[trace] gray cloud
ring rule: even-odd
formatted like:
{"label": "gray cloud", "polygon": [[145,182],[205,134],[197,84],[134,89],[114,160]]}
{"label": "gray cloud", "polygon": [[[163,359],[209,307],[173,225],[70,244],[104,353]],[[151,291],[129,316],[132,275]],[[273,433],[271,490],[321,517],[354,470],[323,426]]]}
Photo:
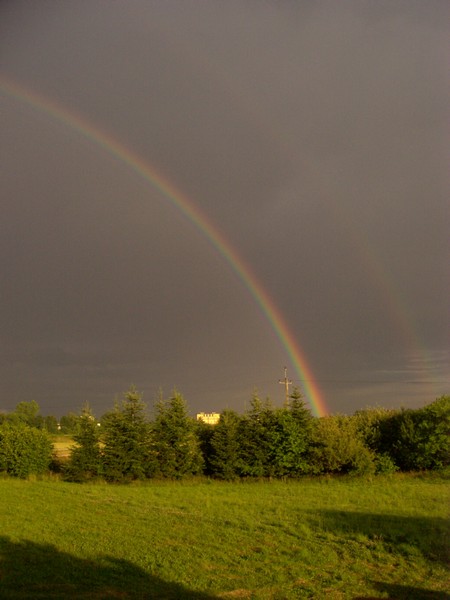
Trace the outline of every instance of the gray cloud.
{"label": "gray cloud", "polygon": [[[280,309],[305,354],[331,411],[351,411],[368,404],[420,406],[448,390],[448,202],[449,181],[444,161],[449,149],[445,134],[449,89],[445,69],[448,30],[447,2],[364,2],[228,3],[188,2],[80,3],[75,2],[3,3],[0,28],[2,75],[78,114],[122,143],[177,186],[214,223],[250,267]],[[113,397],[134,381],[150,402],[161,384],[167,391],[177,384],[195,410],[243,409],[254,386],[281,402],[278,380],[289,357],[246,289],[201,232],[150,184],[86,137],[8,93],[3,93],[1,114],[2,216],[0,227],[1,295],[1,406],[10,409],[20,400],[33,398],[58,415],[77,408],[88,398],[100,413],[110,407]]]}

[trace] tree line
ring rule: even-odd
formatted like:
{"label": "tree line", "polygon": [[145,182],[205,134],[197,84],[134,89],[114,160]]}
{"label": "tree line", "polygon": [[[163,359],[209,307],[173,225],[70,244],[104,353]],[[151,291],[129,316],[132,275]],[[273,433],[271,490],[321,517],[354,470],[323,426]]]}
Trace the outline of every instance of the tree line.
{"label": "tree line", "polygon": [[450,463],[450,396],[442,396],[423,408],[392,410],[377,408],[360,410],[351,415],[334,415],[318,418],[312,416],[298,389],[294,389],[287,404],[281,408],[274,407],[269,399],[263,400],[255,393],[246,412],[242,415],[232,410],[224,410],[215,426],[190,418],[187,404],[181,393],[175,390],[167,399],[161,395],[155,404],[153,417],[149,417],[141,394],[132,386],[120,401],[98,421],[87,404],[71,421],[73,444],[67,461],[55,460],[51,435],[54,422],[40,416],[37,403],[21,402],[13,413],[0,415],[0,472],[21,477],[58,470],[66,480],[79,482],[100,479],[110,482],[126,482],[159,478],[179,479],[184,477],[200,475],[226,480],[249,478],[297,478],[305,475],[348,474],[362,475],[403,471],[441,469]]}

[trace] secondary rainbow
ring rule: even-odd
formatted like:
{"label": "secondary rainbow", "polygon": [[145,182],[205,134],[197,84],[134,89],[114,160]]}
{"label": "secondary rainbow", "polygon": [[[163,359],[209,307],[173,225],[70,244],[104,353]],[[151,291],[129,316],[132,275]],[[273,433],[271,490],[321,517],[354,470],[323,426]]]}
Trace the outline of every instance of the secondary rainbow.
{"label": "secondary rainbow", "polygon": [[208,217],[185,195],[170,181],[129,148],[82,117],[55,102],[8,79],[0,77],[0,87],[6,94],[27,104],[75,130],[83,136],[87,138],[123,163],[153,186],[190,220],[210,242],[233,270],[255,301],[262,312],[269,322],[277,337],[286,351],[298,377],[302,382],[307,398],[315,416],[325,416],[328,411],[319,388],[303,352],[290,331],[284,318],[267,292],[249,267]]}

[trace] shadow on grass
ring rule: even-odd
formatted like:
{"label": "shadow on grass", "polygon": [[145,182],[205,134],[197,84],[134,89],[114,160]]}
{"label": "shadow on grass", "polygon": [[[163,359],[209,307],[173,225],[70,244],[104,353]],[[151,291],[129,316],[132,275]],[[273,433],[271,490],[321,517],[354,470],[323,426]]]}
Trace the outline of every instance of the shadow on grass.
{"label": "shadow on grass", "polygon": [[401,554],[412,558],[418,554],[433,562],[448,566],[449,554],[450,525],[448,521],[442,518],[430,517],[410,517],[353,512],[325,510],[323,511],[315,511],[311,516],[311,521],[319,529],[331,531],[347,538],[361,540],[361,535],[366,537],[368,543],[381,543],[388,552]]}
{"label": "shadow on grass", "polygon": [[174,600],[213,600],[214,596],[189,590],[178,584],[164,581],[147,573],[140,568],[127,561],[106,556],[93,560],[81,559],[60,551],[53,546],[26,541],[14,542],[5,537],[0,537],[0,599],[5,600],[31,599],[42,600],[70,599],[85,600],[106,600],[112,599],[135,600],[141,599]]}
{"label": "shadow on grass", "polygon": [[[450,595],[442,591],[433,591],[415,587],[381,582],[372,582],[373,587],[381,592],[389,594],[389,598],[400,600],[450,600]],[[359,596],[352,599],[354,600],[377,600],[373,597]]]}

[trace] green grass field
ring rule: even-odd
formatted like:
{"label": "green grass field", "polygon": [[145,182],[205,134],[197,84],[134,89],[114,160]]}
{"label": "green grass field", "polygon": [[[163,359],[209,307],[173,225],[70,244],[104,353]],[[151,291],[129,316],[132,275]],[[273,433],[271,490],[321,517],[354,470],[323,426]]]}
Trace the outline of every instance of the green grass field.
{"label": "green grass field", "polygon": [[449,482],[439,475],[414,476],[401,474],[389,477],[376,477],[371,480],[353,479],[311,479],[295,482],[224,483],[203,481],[181,482],[156,482],[126,486],[70,484],[55,480],[31,481],[0,479],[0,599],[103,599],[114,598],[197,599],[228,598],[232,599],[357,598],[449,598],[446,592],[449,575],[447,567],[449,530],[447,518]]}

